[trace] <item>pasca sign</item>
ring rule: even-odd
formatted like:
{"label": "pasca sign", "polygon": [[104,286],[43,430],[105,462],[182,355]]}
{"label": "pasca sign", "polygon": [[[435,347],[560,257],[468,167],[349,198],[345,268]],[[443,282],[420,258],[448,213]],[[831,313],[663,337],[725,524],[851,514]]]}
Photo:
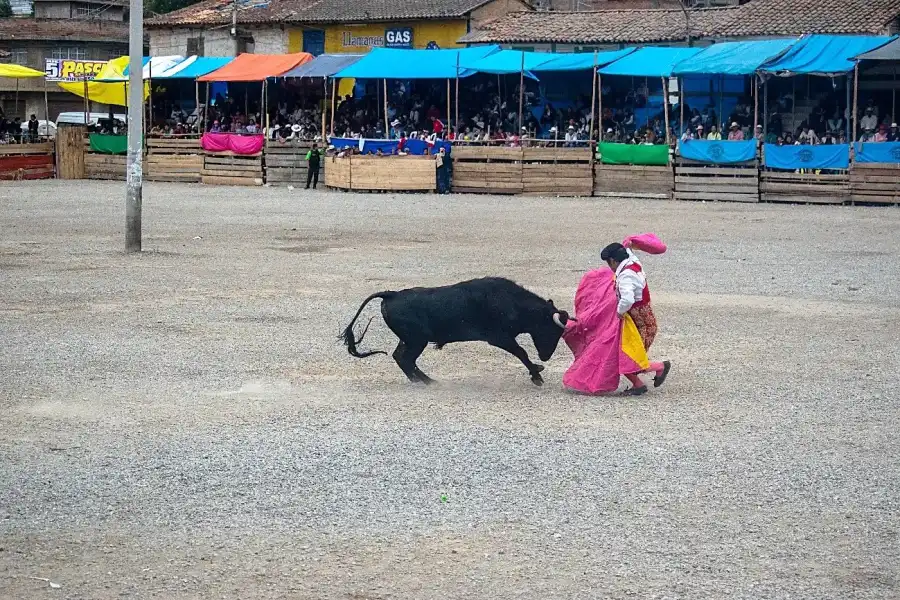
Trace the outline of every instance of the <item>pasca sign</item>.
{"label": "pasca sign", "polygon": [[408,27],[402,28],[394,28],[386,29],[384,38],[385,42],[384,46],[388,48],[404,48],[411,49],[413,46],[413,29]]}
{"label": "pasca sign", "polygon": [[88,80],[93,79],[101,70],[106,65],[107,61],[82,60],[66,59],[46,59],[45,64],[45,76],[48,81],[69,82]]}

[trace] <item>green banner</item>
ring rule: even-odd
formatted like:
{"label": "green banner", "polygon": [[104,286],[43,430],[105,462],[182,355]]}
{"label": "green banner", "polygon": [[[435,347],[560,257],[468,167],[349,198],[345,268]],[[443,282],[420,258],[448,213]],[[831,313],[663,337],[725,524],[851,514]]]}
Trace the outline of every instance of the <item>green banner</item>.
{"label": "green banner", "polygon": [[127,154],[127,136],[123,135],[90,134],[89,138],[90,150],[93,152],[108,154]]}
{"label": "green banner", "polygon": [[669,164],[669,145],[624,144],[603,142],[598,145],[598,157],[603,164],[624,165],[660,165],[664,166]]}

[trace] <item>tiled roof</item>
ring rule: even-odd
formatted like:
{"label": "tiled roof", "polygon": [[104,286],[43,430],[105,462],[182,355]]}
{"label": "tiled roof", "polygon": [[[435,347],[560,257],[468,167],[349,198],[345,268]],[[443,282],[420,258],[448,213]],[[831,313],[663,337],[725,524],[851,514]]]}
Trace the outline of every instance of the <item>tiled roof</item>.
{"label": "tiled roof", "polygon": [[[489,0],[262,0],[238,0],[238,23],[314,23],[337,22],[345,23],[396,20],[463,17]],[[147,20],[145,24],[151,27],[165,26],[218,25],[230,23],[232,19],[232,0],[203,0],[192,6]]]}
{"label": "tiled roof", "polygon": [[[684,39],[686,30],[684,15],[681,10],[663,9],[648,10],[605,10],[586,12],[515,12],[480,26],[479,30],[468,33],[459,41],[472,43],[485,42],[516,43],[646,43]],[[736,8],[716,8],[691,11],[691,36],[696,38],[708,35],[708,31],[716,29],[716,24],[725,20]]]}
{"label": "tiled roof", "polygon": [[[887,24],[900,17],[900,0],[752,0],[740,6],[691,10],[691,37],[735,38],[759,36],[798,35],[806,33],[883,33]],[[685,36],[685,20],[682,10],[659,9],[655,10],[602,10],[587,12],[515,12],[482,25],[465,36],[459,41],[473,43],[642,43],[683,40]]]}
{"label": "tiled roof", "polygon": [[2,18],[0,22],[0,41],[35,40],[70,41],[83,41],[128,42],[128,24],[124,22],[114,21],[67,19]]}

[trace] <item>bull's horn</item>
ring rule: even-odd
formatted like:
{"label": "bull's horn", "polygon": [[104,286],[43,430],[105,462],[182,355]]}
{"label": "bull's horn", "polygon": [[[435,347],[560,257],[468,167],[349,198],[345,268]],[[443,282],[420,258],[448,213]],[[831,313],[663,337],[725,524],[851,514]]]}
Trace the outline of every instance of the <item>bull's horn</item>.
{"label": "bull's horn", "polygon": [[566,326],[562,321],[560,317],[560,313],[556,312],[555,312],[552,317],[555,324],[559,326],[561,328],[565,330]]}

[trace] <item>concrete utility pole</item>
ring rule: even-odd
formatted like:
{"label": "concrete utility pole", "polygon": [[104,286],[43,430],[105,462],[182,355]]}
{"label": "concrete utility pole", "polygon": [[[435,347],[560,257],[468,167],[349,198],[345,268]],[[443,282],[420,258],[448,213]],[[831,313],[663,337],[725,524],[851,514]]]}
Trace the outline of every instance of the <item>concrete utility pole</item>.
{"label": "concrete utility pole", "polygon": [[142,181],[143,89],[142,71],[143,45],[143,0],[130,0],[129,49],[129,67],[128,118],[126,204],[126,252],[141,252]]}

